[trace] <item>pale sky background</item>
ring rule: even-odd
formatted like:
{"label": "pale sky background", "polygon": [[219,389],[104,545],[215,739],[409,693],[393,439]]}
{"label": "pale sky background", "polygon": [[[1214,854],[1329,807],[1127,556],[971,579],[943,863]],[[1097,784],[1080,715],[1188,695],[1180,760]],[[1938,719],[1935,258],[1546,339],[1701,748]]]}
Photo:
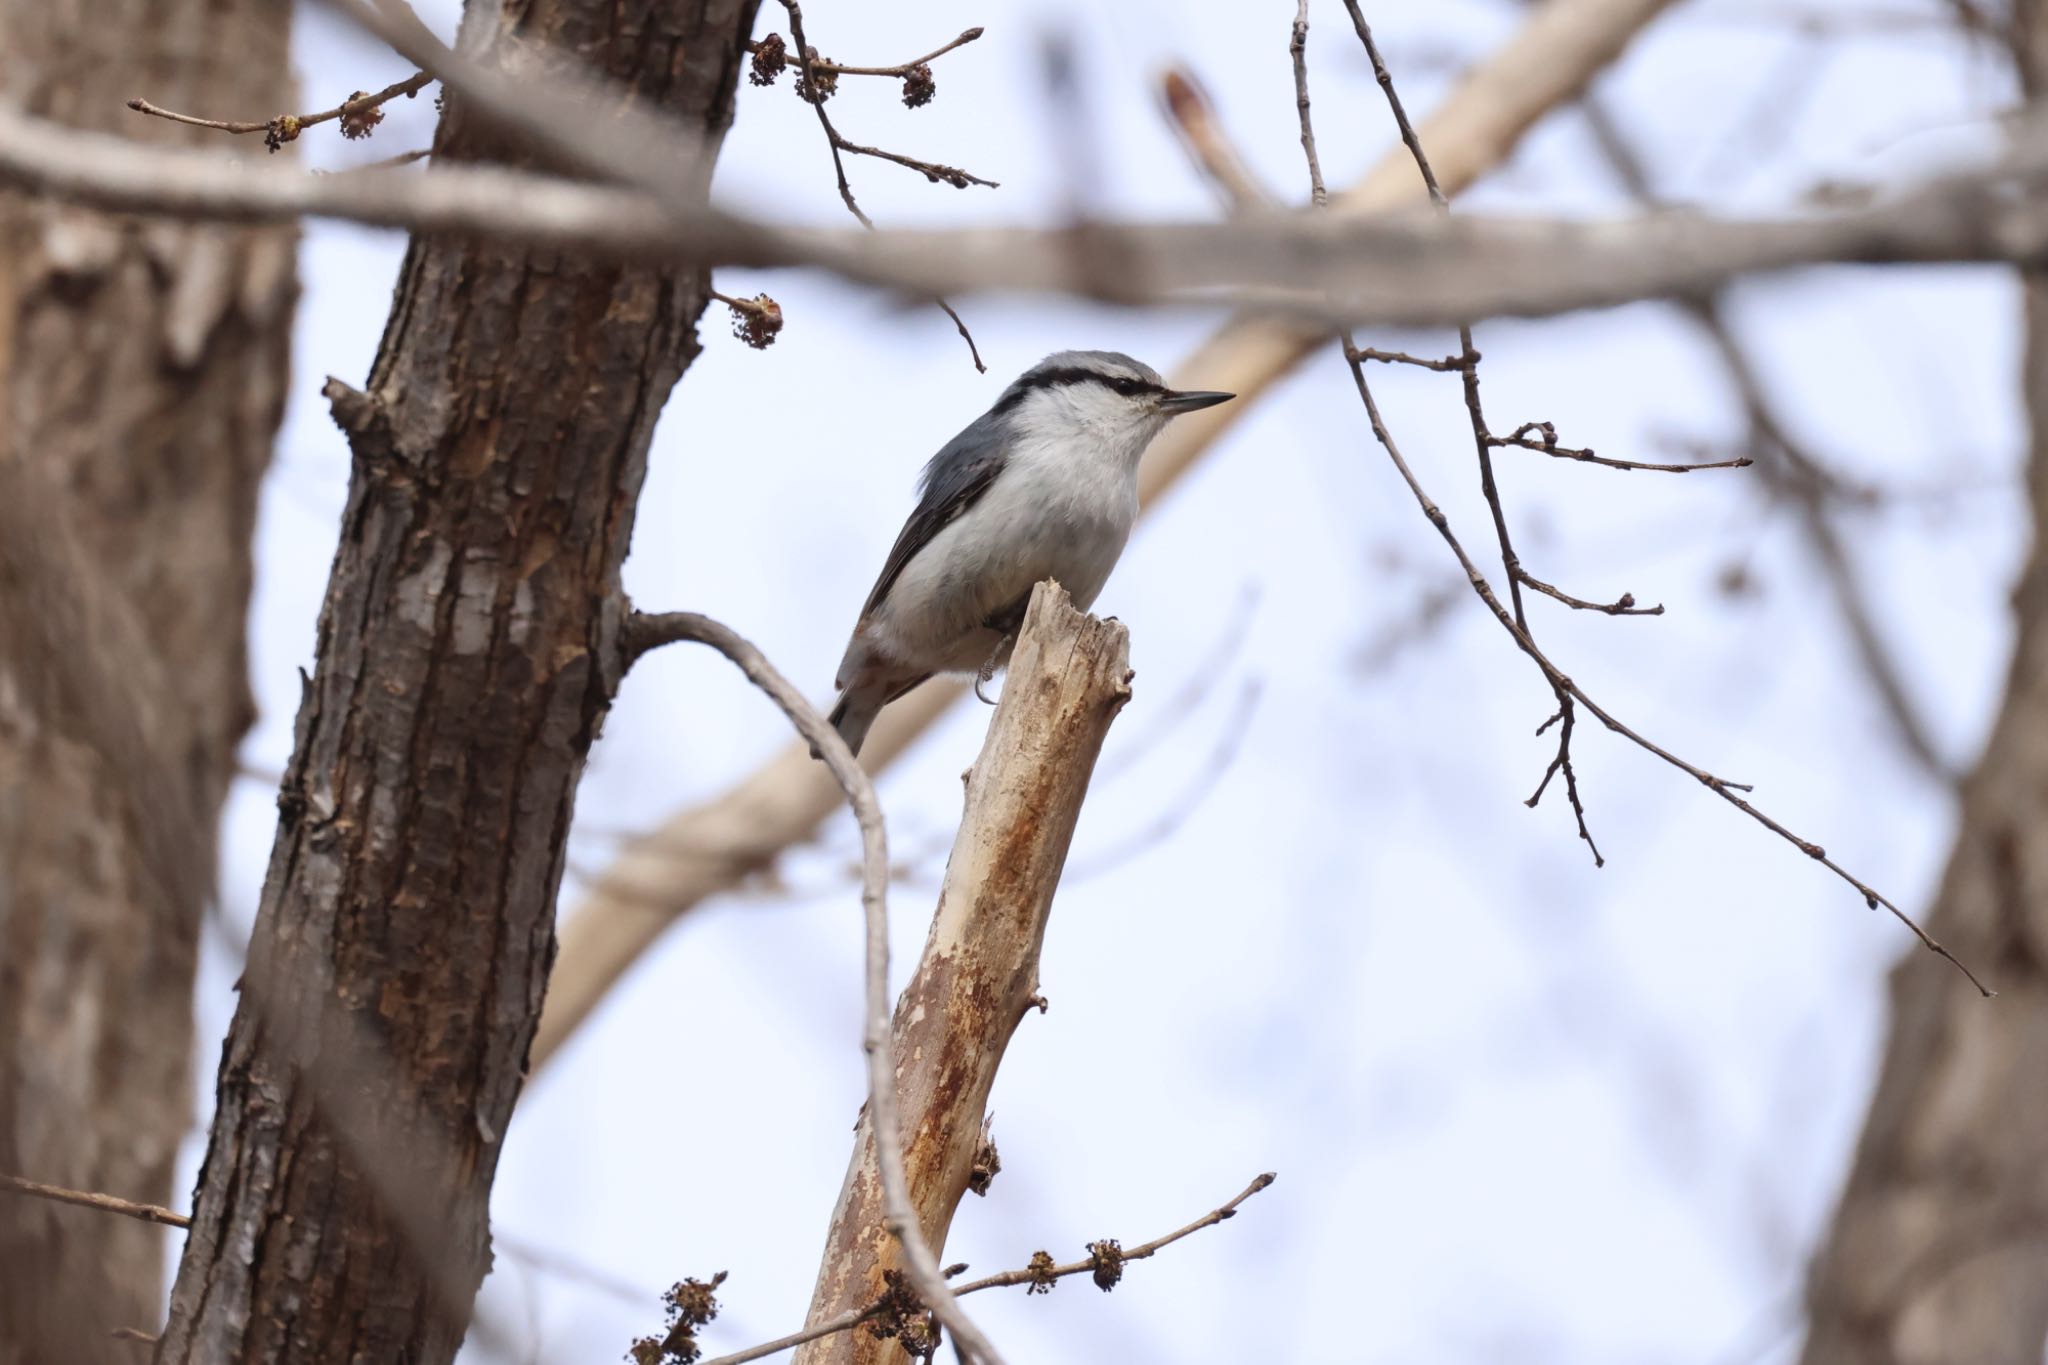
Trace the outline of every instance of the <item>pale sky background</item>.
{"label": "pale sky background", "polygon": [[[1053,1009],[1023,1022],[992,1097],[1004,1167],[987,1199],[965,1201],[944,1255],[986,1273],[1109,1235],[1133,1244],[1183,1224],[1270,1169],[1281,1179],[1232,1220],[1133,1267],[1111,1296],[1076,1278],[1044,1298],[991,1292],[968,1305],[1013,1361],[1763,1363],[1789,1358],[1802,1270],[1841,1181],[1883,1039],[1883,974],[1911,940],[1837,881],[1685,778],[1588,722],[1575,751],[1604,870],[1593,868],[1559,795],[1522,807],[1550,755],[1548,690],[1468,592],[1424,633],[1409,628],[1457,570],[1372,440],[1346,370],[1328,350],[1260,402],[1136,536],[1097,608],[1130,625],[1137,697],[1116,724],[1054,914],[1041,975]],[[662,1321],[656,1295],[676,1278],[728,1270],[712,1354],[800,1324],[863,1091],[852,820],[785,863],[788,896],[729,896],[670,934],[522,1099],[493,1204],[500,1237],[603,1272],[636,1300],[502,1252],[482,1304],[537,1362],[609,1362]],[[724,273],[725,293],[773,292],[790,321],[765,354],[731,340],[720,305],[661,423],[626,582],[641,607],[708,611],[747,635],[822,701],[854,611],[910,503],[917,467],[1030,362],[1064,346],[1121,348],[1168,370],[1217,319],[986,299],[960,301],[992,372],[977,377],[949,321],[808,275]],[[1520,547],[1533,572],[1585,597],[1666,603],[1663,618],[1584,618],[1532,597],[1539,638],[1596,699],[1693,762],[1756,786],[1759,803],[1908,907],[1927,906],[1954,826],[1954,802],[1900,756],[1787,513],[1769,509],[1755,473],[1621,474],[1508,450],[1498,460]],[[2023,539],[2016,290],[2002,271],[1826,270],[1744,286],[1734,316],[1798,431],[1843,471],[1901,492],[1841,524],[1943,753],[1964,763],[1985,734],[2010,648],[2006,596]],[[1292,0],[1137,1],[811,4],[806,29],[829,57],[886,65],[980,23],[988,36],[938,63],[935,103],[905,111],[893,83],[846,79],[831,111],[849,137],[970,168],[1003,186],[959,192],[884,163],[850,162],[861,203],[883,224],[1052,219],[1075,187],[1056,129],[1089,128],[1097,213],[1192,216],[1216,207],[1154,108],[1153,79],[1169,58],[1193,64],[1251,162],[1284,197],[1305,195],[1287,51]],[[1768,3],[1697,0],[1674,7],[1599,86],[1675,196],[1727,209],[1784,211],[1813,182],[1911,177],[1983,151],[2007,87],[2001,61],[1949,35],[1935,0],[1803,4],[1800,13],[1916,19],[1815,39]],[[325,374],[361,382],[381,331],[403,239],[325,223],[306,230],[293,400],[263,506],[253,638],[261,721],[244,748],[252,770],[282,767],[345,491],[348,455],[317,394]],[[1548,418],[1570,442],[1649,460],[1741,430],[1729,391],[1703,345],[1669,307],[1645,305],[1541,323],[1481,326],[1486,401],[1496,429]],[[721,789],[788,740],[780,715],[708,650],[658,653],[629,677],[581,788],[572,863],[601,869],[624,833]],[[819,129],[784,83],[742,90],[717,189],[731,202],[800,221],[844,222]],[[1455,376],[1374,373],[1404,451],[1482,563],[1493,564]],[[1417,114],[1520,22],[1513,0],[1367,3]],[[1387,150],[1392,127],[1339,3],[1319,0],[1310,52],[1324,169],[1342,187]],[[1555,114],[1461,208],[1594,215],[1623,205],[1577,115]],[[882,782],[895,850],[944,849],[989,711],[966,705]],[[295,46],[308,108],[407,71],[318,8],[306,9]],[[251,919],[276,818],[271,787],[253,778],[230,801],[222,871],[230,916]],[[358,146],[315,129],[299,145],[313,164],[343,165],[427,144],[433,109],[423,97]],[[199,1095],[207,1107],[236,963],[214,942],[199,986]],[[891,895],[898,984],[921,947],[944,853]],[[1048,32],[1072,36],[1088,107],[1049,114],[1039,55]],[[1117,853],[1197,789],[1205,794],[1168,839]],[[1258,698],[1229,768],[1205,777],[1250,688]],[[1443,351],[1446,336],[1382,334],[1365,343]],[[1206,669],[1200,704],[1175,721],[1166,703]],[[1255,601],[1243,645],[1215,661],[1249,594]],[[456,0],[422,7],[449,31]]]}

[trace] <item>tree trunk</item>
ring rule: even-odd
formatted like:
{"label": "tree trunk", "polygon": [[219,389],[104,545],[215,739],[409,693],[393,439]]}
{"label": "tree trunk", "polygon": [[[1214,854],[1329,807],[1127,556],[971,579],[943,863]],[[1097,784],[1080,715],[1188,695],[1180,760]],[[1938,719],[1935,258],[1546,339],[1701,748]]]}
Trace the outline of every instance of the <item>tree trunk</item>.
{"label": "tree trunk", "polygon": [[[968,780],[965,808],[926,947],[894,1014],[892,1041],[909,1194],[924,1236],[939,1251],[976,1162],[986,1103],[1010,1037],[1037,1000],[1038,961],[1054,895],[1102,741],[1129,694],[1128,636],[1123,626],[1080,613],[1056,584],[1035,589],[988,736]],[[834,1214],[807,1324],[815,1324],[870,1304],[886,1290],[885,1274],[900,1267],[901,1248],[885,1229],[872,1132],[865,1109],[857,1127],[854,1153]],[[795,1356],[796,1365],[907,1360],[902,1346],[859,1327],[804,1344]]]}
{"label": "tree trunk", "polygon": [[[14,195],[0,195],[0,478],[7,498],[0,635],[0,1170],[167,1203],[176,1149],[189,1121],[188,1065],[195,941],[214,862],[217,819],[251,713],[244,642],[256,497],[282,410],[295,290],[291,228],[248,229],[118,217]],[[124,102],[135,94],[220,117],[279,112],[290,102],[289,7],[269,0],[0,0],[0,90],[30,113],[82,128],[171,143],[220,137],[133,115]],[[0,1199],[0,1365],[134,1359],[110,1329],[154,1325],[160,1312],[163,1232],[144,1224],[38,1201]]]}
{"label": "tree trunk", "polygon": [[[328,386],[356,460],[263,898],[219,1081],[219,1106],[159,1360],[207,1365],[274,1360],[446,1362],[453,1356],[489,1256],[487,1198],[553,957],[553,912],[576,781],[619,678],[624,601],[618,583],[657,411],[690,359],[709,281],[699,274],[616,266],[445,240],[413,241],[366,394]],[[534,0],[475,7],[464,23],[464,50],[530,69],[565,60],[599,72],[717,142],[728,124],[756,0]],[[453,100],[436,136],[435,158],[478,159],[503,147]]]}
{"label": "tree trunk", "polygon": [[[1977,767],[1963,786],[1961,824],[1928,926],[1982,972],[2000,994],[1990,1001],[1914,954],[1893,970],[1892,1023],[1880,1079],[1834,1223],[1810,1274],[1805,1365],[2040,1365],[2048,1335],[2048,274],[2023,276],[2028,341],[2022,380],[2033,433],[2026,483],[2034,526],[2033,546],[2013,598],[2017,636],[2004,703]],[[2030,100],[2048,88],[2048,9],[2032,0],[2017,7],[2013,51]]]}

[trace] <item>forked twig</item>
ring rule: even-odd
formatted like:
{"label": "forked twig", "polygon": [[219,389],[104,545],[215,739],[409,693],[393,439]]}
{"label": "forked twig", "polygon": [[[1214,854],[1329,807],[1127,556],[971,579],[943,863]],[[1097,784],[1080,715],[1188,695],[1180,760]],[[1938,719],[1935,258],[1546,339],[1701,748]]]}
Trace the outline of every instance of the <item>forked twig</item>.
{"label": "forked twig", "polygon": [[[921,160],[849,141],[838,131],[825,108],[826,99],[815,78],[823,70],[850,70],[822,61],[808,42],[802,26],[802,15],[799,0],[780,0],[789,16],[791,32],[806,98],[827,138],[833,161],[838,192],[849,212],[865,227],[872,230],[876,225],[856,201],[845,169],[843,152],[890,161],[925,174],[928,180],[965,188],[971,184],[998,189],[999,183],[978,177],[959,168]],[[978,374],[988,372],[973,337],[960,315],[945,298],[933,295],[933,301],[947,314],[968,346]],[[982,30],[976,27],[931,55],[936,56],[981,36]],[[905,74],[905,72],[877,70],[860,74]]]}

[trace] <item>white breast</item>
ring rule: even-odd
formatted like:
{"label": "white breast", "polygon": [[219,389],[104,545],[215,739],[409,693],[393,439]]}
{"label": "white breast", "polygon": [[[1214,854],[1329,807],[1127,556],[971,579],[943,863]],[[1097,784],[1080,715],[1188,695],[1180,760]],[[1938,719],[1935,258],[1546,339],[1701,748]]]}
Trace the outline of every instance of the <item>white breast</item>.
{"label": "white breast", "polygon": [[1021,602],[1040,579],[1056,578],[1083,610],[1094,603],[1119,558],[1137,516],[1137,459],[1156,426],[1115,442],[1070,421],[1053,423],[1020,421],[1005,467],[980,500],[912,559],[864,631],[872,648],[918,670],[965,671],[981,669],[1002,640],[983,623]]}

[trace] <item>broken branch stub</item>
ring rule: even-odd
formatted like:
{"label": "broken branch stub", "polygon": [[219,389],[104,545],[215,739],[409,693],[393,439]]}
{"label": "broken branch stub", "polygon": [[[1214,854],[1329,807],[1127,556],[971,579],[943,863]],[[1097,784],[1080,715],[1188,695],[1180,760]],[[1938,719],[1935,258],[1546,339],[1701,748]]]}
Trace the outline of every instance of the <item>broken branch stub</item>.
{"label": "broken branch stub", "polygon": [[[973,1170],[987,1100],[1009,1039],[1037,995],[1037,965],[1052,902],[1096,760],[1110,724],[1129,696],[1128,636],[1124,626],[1076,611],[1064,590],[1048,581],[1034,591],[993,722],[967,784],[965,808],[926,947],[894,1014],[893,1039],[900,1118],[911,1199],[927,1240],[939,1249]],[[834,1215],[808,1321],[816,1323],[872,1303],[886,1291],[885,1273],[898,1267],[899,1247],[884,1225],[871,1130],[863,1114],[850,1167]],[[796,1354],[797,1365],[872,1365],[904,1359],[900,1345],[860,1328],[811,1342]]]}

